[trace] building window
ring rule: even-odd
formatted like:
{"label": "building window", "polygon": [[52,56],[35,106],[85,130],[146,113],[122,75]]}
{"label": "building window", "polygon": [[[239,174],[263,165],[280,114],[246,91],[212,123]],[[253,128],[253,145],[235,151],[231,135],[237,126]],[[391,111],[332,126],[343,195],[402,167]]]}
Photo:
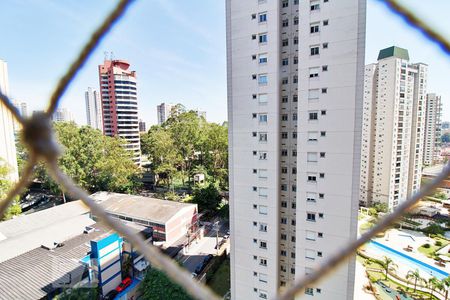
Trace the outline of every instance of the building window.
{"label": "building window", "polygon": [[283,38],[282,43],[283,48],[284,46],[288,46],[288,43],[289,45],[288,39],[284,39]]}
{"label": "building window", "polygon": [[267,54],[259,54],[259,64],[266,64],[268,60],[267,59]]}
{"label": "building window", "polygon": [[298,25],[299,23],[299,18],[298,17],[294,17],[294,25]]}
{"label": "building window", "polygon": [[288,97],[286,96],[282,96],[281,101],[283,103],[287,103],[288,101]]}
{"label": "building window", "polygon": [[260,104],[267,103],[268,96],[266,95],[268,94],[259,94],[258,97],[258,101]]}
{"label": "building window", "polygon": [[309,202],[315,203],[316,202],[317,194],[312,192],[307,192],[306,195],[306,201]]}
{"label": "building window", "polygon": [[267,160],[267,155],[268,153],[264,151],[259,151],[259,160]]}
{"label": "building window", "polygon": [[267,249],[267,242],[265,241],[260,241],[259,247],[262,249]]}
{"label": "building window", "polygon": [[319,89],[309,89],[308,94],[308,100],[315,100],[319,99]]}
{"label": "building window", "polygon": [[323,73],[324,72],[328,71],[328,65],[323,65],[322,68]]}
{"label": "building window", "polygon": [[310,34],[319,33],[319,24],[318,22],[316,23],[311,23],[310,26],[310,33],[312,33]]}
{"label": "building window", "polygon": [[267,35],[266,33],[262,34],[259,34],[259,42],[260,44],[264,44],[267,43],[268,40]]}
{"label": "building window", "polygon": [[262,123],[266,124],[268,120],[268,115],[266,114],[259,114],[259,123]]}
{"label": "building window", "polygon": [[288,58],[283,58],[282,60],[282,64],[283,66],[287,66],[288,64]]}
{"label": "building window", "polygon": [[267,85],[268,79],[267,74],[260,74],[258,80],[259,85]]}
{"label": "building window", "polygon": [[310,295],[314,295],[314,289],[312,288],[306,288],[305,290],[305,294]]}
{"label": "building window", "polygon": [[327,92],[327,88],[323,88],[321,89],[322,93],[322,94],[326,94]]}
{"label": "building window", "polygon": [[315,182],[313,183],[317,182],[317,177],[318,176],[314,175],[310,174],[312,175],[307,175],[307,181],[310,182]]}
{"label": "building window", "polygon": [[320,133],[321,137],[325,137],[326,135],[326,131],[321,131]]}
{"label": "building window", "polygon": [[318,160],[317,152],[307,152],[307,162],[317,162]]}
{"label": "building window", "polygon": [[323,26],[328,26],[329,24],[329,20],[323,20]]}
{"label": "building window", "polygon": [[325,158],[325,152],[320,152],[320,158]]}
{"label": "building window", "polygon": [[307,218],[306,220],[311,222],[315,222],[316,220],[316,214],[314,213],[307,213]]}
{"label": "building window", "polygon": [[294,56],[293,62],[294,64],[298,64],[298,57],[296,56]]}
{"label": "building window", "polygon": [[324,49],[327,49],[328,47],[328,43],[323,43],[322,45]]}
{"label": "building window", "polygon": [[287,218],[286,217],[282,217],[280,223],[283,224],[287,224]]}
{"label": "building window", "polygon": [[306,236],[306,240],[308,240],[315,241],[316,237],[316,232],[312,231],[306,230],[305,234]]}
{"label": "building window", "polygon": [[326,115],[326,110],[321,110],[321,115]]}
{"label": "building window", "polygon": [[314,78],[319,77],[319,71],[320,71],[319,67],[312,67],[314,68],[310,68],[309,71],[309,76],[310,78]]}
{"label": "building window", "polygon": [[267,224],[263,223],[260,223],[259,226],[259,231],[262,232],[267,232]]}
{"label": "building window", "polygon": [[259,214],[266,215],[268,214],[268,207],[264,205],[259,205]]}
{"label": "building window", "polygon": [[312,56],[319,55],[320,51],[320,47],[316,45],[317,46],[310,46],[310,55]]}
{"label": "building window", "polygon": [[283,139],[287,139],[288,137],[288,133],[286,132],[282,132],[281,135],[282,140]]}
{"label": "building window", "polygon": [[289,80],[288,81],[288,77],[284,77],[283,79],[282,77],[282,84],[284,85],[288,84]]}
{"label": "building window", "polygon": [[288,0],[283,0],[282,3],[282,7],[284,8],[288,7]]}
{"label": "building window", "polygon": [[298,95],[294,94],[293,97],[292,101],[295,103],[296,102],[298,102]]}
{"label": "building window", "polygon": [[267,21],[267,14],[265,11],[264,13],[260,13],[259,16],[259,23],[262,23]]}
{"label": "building window", "polygon": [[267,264],[267,259],[265,258],[260,258],[259,263],[261,266],[265,266],[266,268]]}
{"label": "building window", "polygon": [[309,249],[305,249],[305,258],[312,260],[316,259],[315,258],[315,254],[316,254],[314,250]]}
{"label": "building window", "polygon": [[298,83],[298,77],[299,76],[295,75],[293,77],[293,83]]}
{"label": "building window", "polygon": [[308,141],[317,141],[318,139],[318,132],[308,132]]}
{"label": "building window", "polygon": [[259,178],[264,179],[268,177],[267,170],[268,169],[259,169],[258,174],[259,172]]}
{"label": "building window", "polygon": [[268,295],[267,292],[260,290],[259,291],[259,298],[264,299],[268,299]]}
{"label": "building window", "polygon": [[288,27],[289,22],[288,19],[284,19],[286,20],[282,20],[282,27]]}
{"label": "building window", "polygon": [[324,218],[324,214],[322,213],[320,213],[318,214],[319,218],[323,218],[322,219]]}
{"label": "building window", "polygon": [[282,149],[281,152],[281,156],[285,156],[284,157],[288,155],[288,151],[286,149]]}
{"label": "building window", "polygon": [[318,120],[318,112],[309,112],[309,120]]}
{"label": "building window", "polygon": [[298,43],[298,37],[296,36],[295,35],[293,39],[294,45],[297,45]]}

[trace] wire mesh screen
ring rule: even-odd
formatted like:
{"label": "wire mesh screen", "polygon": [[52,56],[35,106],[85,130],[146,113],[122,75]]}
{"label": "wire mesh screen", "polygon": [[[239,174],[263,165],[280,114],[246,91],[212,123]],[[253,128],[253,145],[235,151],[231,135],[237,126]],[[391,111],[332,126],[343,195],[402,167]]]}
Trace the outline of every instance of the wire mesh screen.
{"label": "wire mesh screen", "polygon": [[[21,178],[0,203],[0,215],[2,217],[14,198],[26,188],[33,178],[33,171],[36,164],[41,161],[45,163],[48,170],[53,178],[72,198],[79,199],[89,206],[93,214],[100,218],[105,224],[123,236],[138,249],[152,265],[165,272],[172,280],[180,285],[191,295],[195,298],[204,300],[219,299],[208,287],[195,281],[188,272],[169,258],[160,254],[159,249],[152,245],[146,243],[140,235],[134,233],[123,224],[109,216],[84,190],[80,188],[58,167],[57,160],[60,154],[60,149],[55,137],[51,123],[51,117],[57,108],[60,100],[69,85],[77,73],[112,27],[123,17],[132,0],[121,0],[101,25],[92,35],[78,56],[58,83],[50,99],[46,112],[34,115],[27,120],[22,116],[9,98],[0,92],[0,98],[3,103],[23,127],[22,137],[30,154],[27,164],[23,170]],[[410,208],[423,197],[433,192],[450,174],[450,166],[448,163],[441,173],[418,192],[403,202],[391,213],[385,216],[377,225],[357,239],[335,253],[327,260],[313,273],[298,279],[278,295],[276,299],[285,300],[292,299],[310,285],[322,279],[350,256],[354,255],[357,249],[397,220]],[[411,26],[417,29],[427,37],[429,41],[436,44],[446,53],[450,55],[450,43],[442,36],[425,23],[406,7],[394,0],[376,0],[386,4],[388,8],[401,17]]]}

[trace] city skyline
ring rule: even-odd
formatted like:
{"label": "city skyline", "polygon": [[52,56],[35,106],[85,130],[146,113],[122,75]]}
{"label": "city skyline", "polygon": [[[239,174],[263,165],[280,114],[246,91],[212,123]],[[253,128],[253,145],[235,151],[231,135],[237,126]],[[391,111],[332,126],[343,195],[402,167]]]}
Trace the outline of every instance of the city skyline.
{"label": "city skyline", "polygon": [[[62,99],[62,105],[73,111],[77,124],[86,124],[85,107],[78,105],[84,101],[84,90],[90,86],[98,88],[96,78],[96,64],[104,58],[104,51],[112,51],[117,58],[125,58],[133,62],[140,77],[140,118],[150,125],[157,124],[154,108],[159,102],[178,102],[180,98],[186,107],[198,107],[207,112],[209,120],[220,123],[226,120],[226,102],[225,19],[223,3],[195,1],[191,4],[177,4],[183,9],[176,9],[175,3],[168,1],[157,1],[151,3],[137,2],[130,9],[130,18],[124,18],[98,48]],[[33,23],[45,12],[49,19],[42,25],[43,29],[52,31],[55,37],[49,37],[47,43],[34,48],[34,55],[28,55],[15,51],[14,45],[20,45],[27,49],[38,42],[33,31],[20,25],[15,36],[6,31],[6,36],[11,42],[3,47],[0,57],[9,62],[11,93],[13,97],[29,104],[29,111],[44,109],[56,81],[64,71],[99,20],[111,9],[112,4],[92,3],[92,9],[82,14],[87,14],[86,18],[81,19],[77,12],[85,11],[85,6],[73,1],[63,5],[55,2],[44,4],[30,0],[11,4],[11,11],[17,10],[19,14]],[[444,102],[450,95],[450,87],[445,84],[445,73],[448,62],[446,56],[435,46],[422,37],[420,33],[406,26],[403,21],[388,12],[384,6],[376,1],[368,1],[366,64],[376,60],[377,50],[393,45],[409,49],[414,55],[411,60],[430,64],[429,89],[442,96]],[[412,7],[418,9],[420,15],[445,32],[450,26],[446,26],[450,21],[443,17],[444,9],[437,11],[417,0],[407,2]],[[0,12],[1,19],[5,26],[16,23],[13,14],[4,15]],[[443,106],[443,120],[450,120],[450,107]],[[56,28],[48,28],[63,19],[71,20]],[[59,36],[60,30],[65,30],[70,39]],[[175,46],[176,41],[182,42],[184,47],[178,50]],[[170,38],[160,34],[165,29],[171,33]],[[44,59],[37,61],[33,58],[38,54]],[[164,19],[164,26],[157,23]],[[154,18],[149,18],[147,14],[154,14]],[[383,24],[377,21],[383,17]],[[148,31],[149,26],[155,30]],[[392,34],[386,35],[386,30]]]}

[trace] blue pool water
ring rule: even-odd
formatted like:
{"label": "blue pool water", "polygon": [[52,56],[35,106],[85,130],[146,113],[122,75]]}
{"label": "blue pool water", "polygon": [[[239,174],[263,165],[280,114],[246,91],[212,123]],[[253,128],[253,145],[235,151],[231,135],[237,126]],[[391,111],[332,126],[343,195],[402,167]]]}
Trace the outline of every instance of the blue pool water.
{"label": "blue pool water", "polygon": [[431,276],[435,276],[436,278],[441,279],[448,277],[450,274],[433,266],[416,259],[398,251],[380,243],[373,240],[367,244],[367,247],[372,249],[380,255],[383,256],[387,256],[393,259],[396,264],[404,266],[405,265],[412,270],[419,269],[421,274],[427,274]]}

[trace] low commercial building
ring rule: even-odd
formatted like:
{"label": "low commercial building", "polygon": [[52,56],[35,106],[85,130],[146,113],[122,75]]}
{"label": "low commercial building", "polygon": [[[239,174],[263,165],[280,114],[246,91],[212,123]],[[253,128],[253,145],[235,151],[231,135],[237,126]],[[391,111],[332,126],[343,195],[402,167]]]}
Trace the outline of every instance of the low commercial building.
{"label": "low commercial building", "polygon": [[149,227],[153,229],[153,237],[155,241],[164,242],[164,246],[169,246],[192,233],[197,231],[198,215],[198,209],[196,204],[191,204],[157,199],[155,198],[107,192],[98,192],[90,196],[102,206],[109,215],[128,223],[133,223]]}

